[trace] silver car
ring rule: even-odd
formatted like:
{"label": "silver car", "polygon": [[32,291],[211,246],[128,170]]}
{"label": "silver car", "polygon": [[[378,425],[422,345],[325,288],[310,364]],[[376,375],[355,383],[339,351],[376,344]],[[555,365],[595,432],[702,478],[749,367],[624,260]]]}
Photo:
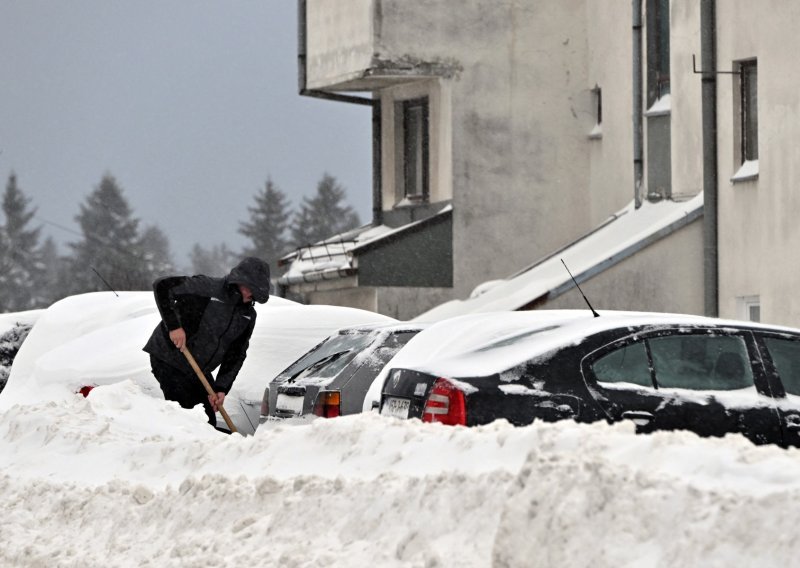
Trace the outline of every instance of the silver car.
{"label": "silver car", "polygon": [[261,410],[260,424],[272,419],[310,416],[333,417],[361,412],[366,393],[375,378],[387,362],[414,336],[423,328],[425,324],[396,323],[359,326],[345,328],[321,342],[273,379],[265,390]]}

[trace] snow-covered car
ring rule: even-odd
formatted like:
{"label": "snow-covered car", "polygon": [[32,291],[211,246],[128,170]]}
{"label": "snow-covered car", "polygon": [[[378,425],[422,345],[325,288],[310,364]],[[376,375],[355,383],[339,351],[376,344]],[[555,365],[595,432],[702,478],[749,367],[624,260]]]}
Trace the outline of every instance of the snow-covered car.
{"label": "snow-covered car", "polygon": [[586,311],[538,311],[465,316],[437,323],[418,335],[392,364],[381,395],[381,414],[447,424],[476,425],[503,418],[514,424],[570,419],[580,422],[632,420],[640,433],[662,430],[688,430],[707,437],[739,432],[756,444],[774,443],[783,446],[800,446],[800,329],[677,314],[602,312],[599,318]]}
{"label": "snow-covered car", "polygon": [[260,419],[261,423],[273,418],[290,418],[313,415],[325,417],[333,417],[361,412],[367,390],[382,368],[427,324],[399,323],[354,326],[341,329],[318,344],[276,376],[264,391]]}
{"label": "snow-covered car", "polygon": [[[18,402],[30,403],[42,400],[57,400],[93,388],[130,380],[144,392],[158,398],[164,397],[151,371],[149,356],[141,349],[160,320],[152,292],[96,292],[67,297],[36,314],[36,323],[16,354],[6,387],[0,395],[2,406]],[[256,304],[258,316],[245,362],[225,403],[225,407],[236,427],[243,433],[252,433],[257,422],[263,390],[268,380],[317,343],[341,327],[358,324],[397,321],[391,318],[364,310],[334,306],[306,306],[273,295],[267,304]],[[218,416],[218,426],[224,426],[224,420]]]}
{"label": "snow-covered car", "polygon": [[[345,326],[397,323],[394,318],[361,309],[339,306],[294,304],[287,306],[277,306],[267,310],[259,309],[259,314],[245,361],[224,404],[227,411],[238,430],[243,434],[253,433],[258,425],[264,390],[271,379],[321,341]],[[218,415],[217,426],[225,430],[225,421]],[[269,306],[273,298],[264,307]]]}

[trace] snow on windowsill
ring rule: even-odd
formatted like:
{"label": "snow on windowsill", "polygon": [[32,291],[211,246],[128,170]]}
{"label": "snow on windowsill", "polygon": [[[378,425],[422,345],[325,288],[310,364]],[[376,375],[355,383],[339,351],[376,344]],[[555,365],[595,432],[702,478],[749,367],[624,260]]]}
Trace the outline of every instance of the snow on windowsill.
{"label": "snow on windowsill", "polygon": [[602,139],[603,135],[602,124],[597,122],[587,137],[590,139]]}
{"label": "snow on windowsill", "polygon": [[666,94],[659,98],[644,114],[644,115],[649,117],[667,115],[671,113],[671,98],[670,94]]}
{"label": "snow on windowsill", "polygon": [[736,173],[731,177],[731,181],[735,183],[738,182],[749,181],[758,179],[759,173],[759,160],[746,160]]}

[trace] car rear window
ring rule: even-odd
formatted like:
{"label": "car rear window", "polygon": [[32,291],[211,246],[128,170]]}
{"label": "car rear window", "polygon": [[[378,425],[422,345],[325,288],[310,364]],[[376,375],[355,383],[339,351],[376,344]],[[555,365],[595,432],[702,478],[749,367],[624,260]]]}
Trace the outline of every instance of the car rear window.
{"label": "car rear window", "polygon": [[738,336],[693,334],[680,336],[659,337],[648,340],[654,364],[657,383],[661,388],[680,388],[696,390],[735,390],[754,386],[752,371],[744,339]]}
{"label": "car rear window", "polygon": [[363,349],[370,344],[373,338],[371,333],[364,332],[360,333],[349,333],[333,336],[317,346],[283,372],[282,375],[291,379],[297,379],[309,376],[328,378],[335,376],[342,369]]}
{"label": "car rear window", "polygon": [[786,392],[795,395],[800,395],[800,342],[792,340],[772,337],[766,337],[765,342],[773,362],[777,370]]}

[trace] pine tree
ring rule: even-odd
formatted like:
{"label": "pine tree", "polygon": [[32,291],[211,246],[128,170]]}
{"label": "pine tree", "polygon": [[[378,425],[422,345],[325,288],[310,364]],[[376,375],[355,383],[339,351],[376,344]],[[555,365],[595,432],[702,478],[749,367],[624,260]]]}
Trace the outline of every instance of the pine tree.
{"label": "pine tree", "polygon": [[239,233],[250,239],[251,245],[243,250],[243,256],[256,256],[267,261],[274,270],[278,259],[287,252],[289,244],[285,237],[289,223],[288,203],[285,194],[276,187],[272,180],[268,179],[263,190],[258,192],[255,196],[255,205],[247,208],[250,214],[250,221],[240,223]]}
{"label": "pine tree", "polygon": [[18,186],[16,174],[10,174],[3,197],[2,207],[6,222],[0,229],[0,297],[0,312],[20,311],[42,306],[44,302],[40,289],[43,270],[38,246],[41,227],[30,228],[30,223],[37,209],[29,209],[30,201]]}
{"label": "pine tree", "polygon": [[318,184],[316,195],[312,198],[303,198],[300,209],[294,216],[291,228],[292,238],[294,246],[299,247],[317,242],[354,228],[360,225],[359,215],[351,207],[345,203],[346,194],[345,190],[332,175],[325,173]]}
{"label": "pine tree", "polygon": [[68,259],[59,255],[58,248],[53,238],[48,236],[42,245],[40,251],[40,257],[43,268],[41,277],[40,290],[43,300],[42,306],[46,306],[65,297],[68,294],[63,285],[67,280],[69,265]]}
{"label": "pine tree", "polygon": [[226,275],[240,259],[228,248],[226,244],[222,243],[221,245],[214,245],[210,250],[205,248],[198,244],[195,244],[190,253],[190,260],[194,274],[202,274],[210,276],[220,277]]}
{"label": "pine tree", "polygon": [[139,242],[139,248],[144,257],[145,263],[145,269],[151,281],[157,277],[173,273],[175,269],[171,254],[169,241],[165,233],[158,226],[154,225],[146,228]]}
{"label": "pine tree", "polygon": [[140,243],[138,231],[139,220],[133,217],[130,207],[114,177],[107,173],[97,187],[80,207],[80,212],[75,218],[79,224],[83,235],[83,240],[69,245],[73,250],[70,293],[106,290],[110,287],[114,290],[149,290],[152,283]]}

